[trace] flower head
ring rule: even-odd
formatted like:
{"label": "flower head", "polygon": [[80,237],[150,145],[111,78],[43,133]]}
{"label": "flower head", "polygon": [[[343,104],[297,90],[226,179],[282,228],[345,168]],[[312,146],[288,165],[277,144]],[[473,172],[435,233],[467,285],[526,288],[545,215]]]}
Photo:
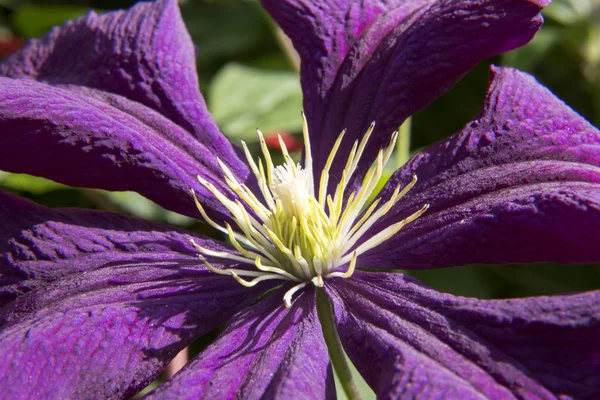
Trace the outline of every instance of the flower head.
{"label": "flower head", "polygon": [[539,262],[583,263],[600,261],[600,133],[527,74],[508,68],[494,68],[482,115],[447,140],[428,147],[395,172],[374,202],[368,202],[403,120],[441,94],[479,60],[528,42],[540,25],[544,0],[357,2],[293,0],[262,0],[265,7],[291,38],[302,59],[305,153],[300,165],[286,155],[284,165],[274,166],[261,136],[262,161],[244,160],[217,128],[199,92],[192,44],[174,0],[139,3],[129,10],[78,18],[34,41],[0,65],[0,169],[43,176],[69,185],[136,191],[171,210],[202,219],[230,236],[231,245],[173,228],[109,212],[47,208],[0,191],[0,374],[4,396],[19,398],[122,398],[135,394],[156,377],[173,356],[199,336],[227,322],[220,336],[182,371],[150,393],[148,398],[331,398],[335,396],[330,359],[317,312],[317,303],[334,322],[337,339],[379,398],[493,398],[592,399],[600,396],[600,291],[572,295],[505,300],[478,300],[442,294],[392,270],[446,267],[476,263]]}
{"label": "flower head", "polygon": [[[391,209],[394,205],[416,182],[416,176],[402,191],[398,185],[392,197],[378,208],[379,199],[366,207],[371,194],[382,177],[384,165],[388,162],[397,137],[395,133],[389,146],[379,152],[376,162],[364,178],[359,190],[351,193],[345,199],[346,185],[356,170],[367,142],[375,126],[374,122],[360,143],[355,142],[333,195],[326,193],[330,179],[329,171],[344,134],[339,136],[329,156],[318,185],[314,183],[311,156],[305,157],[304,166],[294,163],[282,144],[285,163],[277,167],[273,165],[262,133],[258,131],[266,167],[254,162],[247,147],[243,144],[248,162],[259,184],[260,193],[265,200],[264,205],[252,191],[239,182],[225,164],[219,162],[231,190],[237,194],[243,201],[229,199],[211,184],[199,176],[199,180],[231,213],[242,234],[234,232],[229,224],[224,228],[209,217],[199,201],[195,198],[196,205],[203,216],[213,227],[228,234],[233,244],[242,256],[225,252],[215,252],[204,248],[192,242],[202,255],[219,257],[256,265],[258,271],[229,269],[221,270],[214,267],[202,257],[207,268],[216,273],[230,275],[244,286],[251,287],[264,280],[279,279],[298,283],[283,296],[286,307],[291,306],[291,296],[311,282],[318,287],[323,287],[325,278],[349,278],[353,274],[358,256],[372,249],[393,236],[404,226],[426,212],[428,204],[401,221],[389,226],[366,240],[361,240],[364,234]],[[306,120],[303,114],[305,154],[309,155],[311,150]],[[349,265],[345,272],[338,271],[343,265]],[[252,277],[251,281],[243,280],[243,276]]]}

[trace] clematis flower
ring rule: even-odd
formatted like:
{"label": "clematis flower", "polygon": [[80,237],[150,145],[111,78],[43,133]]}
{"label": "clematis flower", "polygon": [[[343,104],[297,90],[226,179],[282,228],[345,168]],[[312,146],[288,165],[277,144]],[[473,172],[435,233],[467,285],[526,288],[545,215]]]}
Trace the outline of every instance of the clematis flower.
{"label": "clematis flower", "polygon": [[[367,201],[403,120],[444,92],[478,61],[526,43],[540,26],[544,0],[418,0],[404,1],[262,0],[266,8],[292,40],[300,55],[305,114],[305,152],[303,162],[273,166],[266,151],[259,163],[229,143],[219,131],[198,89],[194,48],[174,0],[135,4],[130,10],[78,18],[29,43],[0,66],[0,170],[37,175],[74,186],[136,191],[170,210],[203,219],[229,235],[229,243],[115,213],[76,209],[49,209],[5,192],[0,193],[0,318],[0,369],[2,396],[9,398],[126,398],[145,388],[180,350],[205,333],[227,323],[216,340],[172,378],[150,393],[147,398],[335,398],[331,357],[337,369],[342,347],[379,398],[434,399],[592,399],[600,397],[600,292],[506,300],[477,300],[438,292],[394,270],[436,268],[478,263],[497,264],[553,261],[566,264],[600,262],[600,132],[528,75],[512,69],[495,67],[481,115],[450,138],[427,148],[394,173],[374,203]],[[341,379],[350,386],[341,364]]]}

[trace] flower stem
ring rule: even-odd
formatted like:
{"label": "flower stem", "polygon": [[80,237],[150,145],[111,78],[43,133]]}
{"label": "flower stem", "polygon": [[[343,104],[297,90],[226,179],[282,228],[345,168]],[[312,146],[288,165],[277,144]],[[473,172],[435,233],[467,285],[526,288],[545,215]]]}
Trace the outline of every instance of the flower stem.
{"label": "flower stem", "polygon": [[402,124],[399,129],[399,134],[398,139],[396,145],[395,153],[396,157],[396,169],[402,166],[409,160],[410,156],[411,130],[411,119],[409,116]]}
{"label": "flower stem", "polygon": [[317,288],[317,310],[319,319],[321,324],[324,337],[332,364],[337,374],[345,393],[349,400],[360,400],[361,397],[354,381],[337,331],[335,326],[332,306],[328,297],[321,288]]}
{"label": "flower stem", "polygon": [[276,25],[274,28],[276,38],[281,48],[287,57],[291,65],[297,73],[300,69],[300,58],[298,54],[294,48],[290,38],[278,27]]}

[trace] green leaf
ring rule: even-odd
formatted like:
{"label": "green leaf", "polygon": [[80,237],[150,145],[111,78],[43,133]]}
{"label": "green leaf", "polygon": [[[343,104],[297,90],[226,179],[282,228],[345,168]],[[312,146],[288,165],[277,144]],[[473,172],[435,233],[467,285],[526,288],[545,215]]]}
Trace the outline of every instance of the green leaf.
{"label": "green leaf", "polygon": [[22,0],[0,0],[0,6],[11,10],[17,7],[21,1]]}
{"label": "green leaf", "polygon": [[53,26],[62,24],[67,20],[80,16],[87,12],[90,8],[61,5],[40,5],[28,4],[16,9],[12,17],[12,21],[15,28],[19,35],[26,38],[32,38],[41,36],[50,30]]}
{"label": "green leaf", "polygon": [[194,219],[169,211],[165,209],[148,199],[135,192],[126,191],[128,192],[105,192],[112,202],[113,202],[124,211],[138,217],[156,221],[165,221],[171,224],[182,226],[186,226],[195,221]]}
{"label": "green leaf", "polygon": [[556,27],[546,27],[537,33],[533,39],[526,45],[504,54],[502,57],[502,64],[528,71],[532,71],[540,63],[544,62],[552,48],[559,44],[564,33],[564,29]]}
{"label": "green leaf", "polygon": [[24,191],[38,195],[57,190],[68,188],[68,186],[46,179],[25,174],[14,174],[2,171],[0,171],[0,184],[7,189],[17,191]]}
{"label": "green leaf", "polygon": [[298,76],[295,72],[265,70],[252,68],[234,63],[230,63],[220,70],[213,81],[208,92],[209,107],[216,121],[227,135],[233,139],[242,139],[250,142],[257,140],[256,127],[265,133],[272,132],[296,132],[301,130],[301,121],[300,112],[302,108],[302,94]]}
{"label": "green leaf", "polygon": [[218,60],[229,60],[245,55],[254,55],[257,50],[264,46],[266,40],[276,47],[275,41],[271,36],[270,28],[265,19],[265,13],[257,2],[253,1],[188,1],[181,5],[182,15],[192,39],[199,49],[198,63],[202,66],[213,63]]}
{"label": "green leaf", "polygon": [[565,25],[570,25],[590,17],[593,12],[593,3],[597,3],[597,0],[555,0],[543,10],[543,14],[547,17],[554,20],[559,23]]}
{"label": "green leaf", "polygon": [[[474,266],[463,266],[459,267],[439,269],[416,270],[404,271],[404,272],[417,278],[423,281],[439,291],[452,294],[470,297],[485,298],[490,298],[494,297],[497,282],[489,282],[482,273],[482,269]],[[499,284],[503,285],[504,281]]]}

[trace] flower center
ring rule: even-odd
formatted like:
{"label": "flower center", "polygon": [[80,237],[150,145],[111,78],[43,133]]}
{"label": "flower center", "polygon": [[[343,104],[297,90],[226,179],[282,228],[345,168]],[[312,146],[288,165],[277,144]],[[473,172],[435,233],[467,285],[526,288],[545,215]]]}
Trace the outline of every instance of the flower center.
{"label": "flower center", "polygon": [[[376,160],[364,177],[360,189],[345,197],[347,184],[357,167],[375,124],[371,125],[360,142],[356,141],[351,150],[340,180],[333,193],[328,195],[329,171],[345,132],[339,134],[321,174],[317,193],[315,193],[310,143],[306,118],[302,113],[305,156],[304,168],[292,160],[281,138],[279,140],[285,161],[283,165],[274,167],[262,133],[258,131],[264,161],[259,159],[257,164],[252,158],[246,144],[242,143],[249,164],[257,180],[264,201],[260,201],[252,191],[238,181],[226,165],[218,160],[227,184],[238,198],[230,199],[212,184],[198,175],[198,180],[207,189],[229,210],[239,230],[235,232],[229,224],[219,225],[208,216],[191,189],[197,206],[204,219],[215,228],[227,234],[240,255],[206,249],[192,241],[206,267],[214,273],[229,275],[241,284],[248,287],[253,286],[262,281],[276,279],[297,282],[284,296],[284,303],[289,308],[293,294],[311,282],[316,286],[322,287],[325,279],[350,277],[354,271],[358,256],[382,243],[397,233],[402,227],[418,218],[428,209],[428,204],[403,220],[395,223],[368,238],[364,238],[366,232],[390,210],[394,204],[414,186],[417,180],[416,174],[410,183],[402,189],[398,186],[385,204],[379,198],[369,204],[368,200],[382,176],[384,166],[389,160],[399,133],[395,131],[388,146],[379,152]],[[205,256],[217,257],[254,265],[257,269],[217,269],[206,260]]]}

